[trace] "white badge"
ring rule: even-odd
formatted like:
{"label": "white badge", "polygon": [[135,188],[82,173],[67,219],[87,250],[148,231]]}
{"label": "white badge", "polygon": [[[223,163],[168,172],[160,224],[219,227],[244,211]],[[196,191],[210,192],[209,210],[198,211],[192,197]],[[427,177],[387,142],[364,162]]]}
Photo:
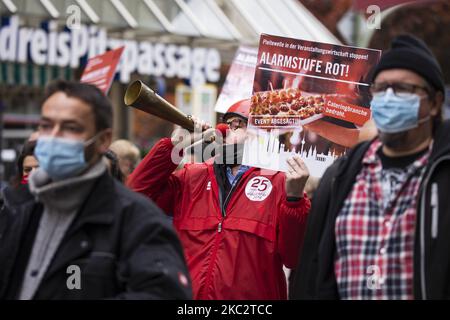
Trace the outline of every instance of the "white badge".
{"label": "white badge", "polygon": [[247,184],[245,189],[245,193],[248,198],[252,201],[262,201],[266,199],[268,197],[272,190],[272,185],[271,181],[267,178],[265,177],[259,176],[251,179]]}

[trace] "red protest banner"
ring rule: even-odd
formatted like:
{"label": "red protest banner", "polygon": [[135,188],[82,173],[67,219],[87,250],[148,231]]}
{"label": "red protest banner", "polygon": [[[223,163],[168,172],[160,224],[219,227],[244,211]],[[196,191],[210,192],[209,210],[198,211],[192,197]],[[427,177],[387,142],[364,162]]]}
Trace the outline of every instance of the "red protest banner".
{"label": "red protest banner", "polygon": [[84,83],[88,83],[96,86],[103,91],[105,95],[107,94],[114,78],[117,66],[124,49],[124,47],[120,47],[89,59],[81,77],[80,82]]}
{"label": "red protest banner", "polygon": [[370,71],[377,64],[382,51],[366,48],[362,48],[261,34],[260,38],[247,131],[247,139],[244,146],[243,164],[276,171],[287,171],[286,160],[294,155],[300,156],[308,167],[312,176],[320,177],[328,166],[358,142],[361,128],[370,118]]}

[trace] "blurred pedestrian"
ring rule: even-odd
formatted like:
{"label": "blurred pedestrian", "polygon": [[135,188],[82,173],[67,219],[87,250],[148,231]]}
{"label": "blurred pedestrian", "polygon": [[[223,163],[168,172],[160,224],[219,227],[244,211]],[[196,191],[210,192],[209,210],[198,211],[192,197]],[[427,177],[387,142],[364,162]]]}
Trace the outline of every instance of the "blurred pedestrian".
{"label": "blurred pedestrian", "polygon": [[448,192],[450,185],[450,123],[442,120],[441,114],[444,97],[444,82],[440,66],[424,42],[410,35],[402,35],[393,40],[390,50],[384,53],[373,74],[371,110],[374,121],[379,133],[375,139],[360,144],[329,168],[324,175],[314,197],[303,250],[300,260],[292,298],[309,299],[446,299],[450,290],[450,199]]}
{"label": "blurred pedestrian", "polygon": [[157,207],[147,199],[131,191],[111,177],[102,158],[111,143],[112,109],[110,103],[100,90],[91,85],[72,82],[58,81],[47,87],[41,112],[40,131],[35,151],[40,167],[31,174],[28,181],[31,192],[38,202],[24,204],[15,215],[4,209],[0,214],[0,299],[100,299],[107,298],[130,299],[187,299],[191,297],[190,284],[181,246],[175,232]]}
{"label": "blurred pedestrian", "polygon": [[[196,133],[190,134],[182,130],[175,131],[171,138],[164,138],[158,142],[130,176],[128,182],[131,188],[150,197],[167,213],[172,213],[174,224],[181,238],[193,283],[194,299],[287,299],[286,279],[283,270],[283,265],[292,269],[296,264],[310,203],[303,190],[310,173],[299,156],[288,160],[289,171],[285,173],[259,169],[242,165],[242,155],[251,100],[244,100],[232,105],[223,117],[229,128],[223,145],[219,142],[221,154],[202,163],[186,164],[183,169],[175,171],[179,163],[171,157],[201,138],[200,130],[210,127],[195,120]],[[212,129],[208,129],[205,135],[209,135]]]}
{"label": "blurred pedestrian", "polygon": [[14,212],[23,204],[33,200],[33,197],[28,188],[28,179],[30,174],[40,166],[34,154],[36,143],[36,141],[27,141],[24,145],[20,154],[17,160],[17,174],[12,179],[10,185],[5,188],[2,195],[3,203],[8,209]]}
{"label": "blurred pedestrian", "polygon": [[116,154],[111,150],[109,149],[105,152],[104,157],[107,164],[108,170],[112,177],[116,178],[119,181],[123,183],[125,182],[125,178],[119,166],[119,161]]}
{"label": "blurred pedestrian", "polygon": [[119,167],[125,179],[126,180],[136,167],[141,159],[139,150],[136,145],[127,140],[121,139],[115,141],[111,144],[110,149],[116,154],[118,159]]}
{"label": "blurred pedestrian", "polygon": [[28,185],[28,181],[30,174],[38,168],[39,168],[39,164],[37,159],[34,153],[36,145],[36,141],[27,141],[24,145],[22,151],[17,160],[17,167],[18,171],[15,184],[17,186],[18,184],[23,185]]}

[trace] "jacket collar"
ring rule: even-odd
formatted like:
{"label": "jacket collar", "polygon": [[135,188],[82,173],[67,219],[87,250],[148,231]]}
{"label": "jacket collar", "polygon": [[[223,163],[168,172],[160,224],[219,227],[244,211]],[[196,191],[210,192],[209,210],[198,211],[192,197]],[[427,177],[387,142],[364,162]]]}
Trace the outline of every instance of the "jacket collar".
{"label": "jacket collar", "polygon": [[[78,215],[64,237],[52,263],[49,268],[45,276],[43,281],[49,278],[56,272],[62,268],[66,267],[69,262],[75,260],[90,251],[92,246],[90,242],[89,234],[82,227],[88,224],[101,224],[108,225],[112,224],[116,215],[114,213],[122,209],[117,206],[117,201],[114,201],[116,193],[115,188],[115,182],[108,172],[105,172],[95,183],[83,206],[80,210]],[[84,247],[79,245],[86,242]]]}
{"label": "jacket collar", "polygon": [[108,172],[105,172],[97,179],[91,191],[80,209],[77,217],[70,229],[68,231],[67,236],[76,231],[82,226],[86,224],[111,224],[114,219],[114,211],[116,211],[120,208],[115,208],[115,203],[114,201],[116,192],[113,178],[109,174]]}
{"label": "jacket collar", "polygon": [[44,170],[39,169],[32,173],[29,180],[29,185],[31,193],[35,196],[37,200],[43,203],[45,207],[52,208],[60,212],[68,212],[77,211],[80,205],[85,202],[86,197],[89,193],[95,180],[99,178],[106,170],[106,164],[101,160],[84,173],[78,176],[69,178],[59,181],[52,181],[48,175]]}
{"label": "jacket collar", "polygon": [[20,185],[16,187],[8,186],[1,192],[3,192],[3,196],[4,204],[8,207],[15,206],[19,206],[23,204],[33,200],[33,196],[29,190],[29,189],[28,185]]}
{"label": "jacket collar", "polygon": [[434,139],[433,137],[434,142],[433,149],[430,158],[431,163],[442,156],[450,154],[450,120],[446,120],[437,127],[434,133]]}

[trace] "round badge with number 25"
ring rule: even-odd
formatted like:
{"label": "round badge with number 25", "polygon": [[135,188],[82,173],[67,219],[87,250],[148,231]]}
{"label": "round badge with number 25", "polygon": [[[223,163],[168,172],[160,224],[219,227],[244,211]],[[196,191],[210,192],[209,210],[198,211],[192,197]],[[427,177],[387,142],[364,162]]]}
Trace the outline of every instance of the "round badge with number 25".
{"label": "round badge with number 25", "polygon": [[268,178],[260,176],[259,176],[252,178],[247,184],[245,189],[245,193],[248,199],[252,201],[262,201],[266,199],[270,194],[272,190],[272,184],[270,180]]}

